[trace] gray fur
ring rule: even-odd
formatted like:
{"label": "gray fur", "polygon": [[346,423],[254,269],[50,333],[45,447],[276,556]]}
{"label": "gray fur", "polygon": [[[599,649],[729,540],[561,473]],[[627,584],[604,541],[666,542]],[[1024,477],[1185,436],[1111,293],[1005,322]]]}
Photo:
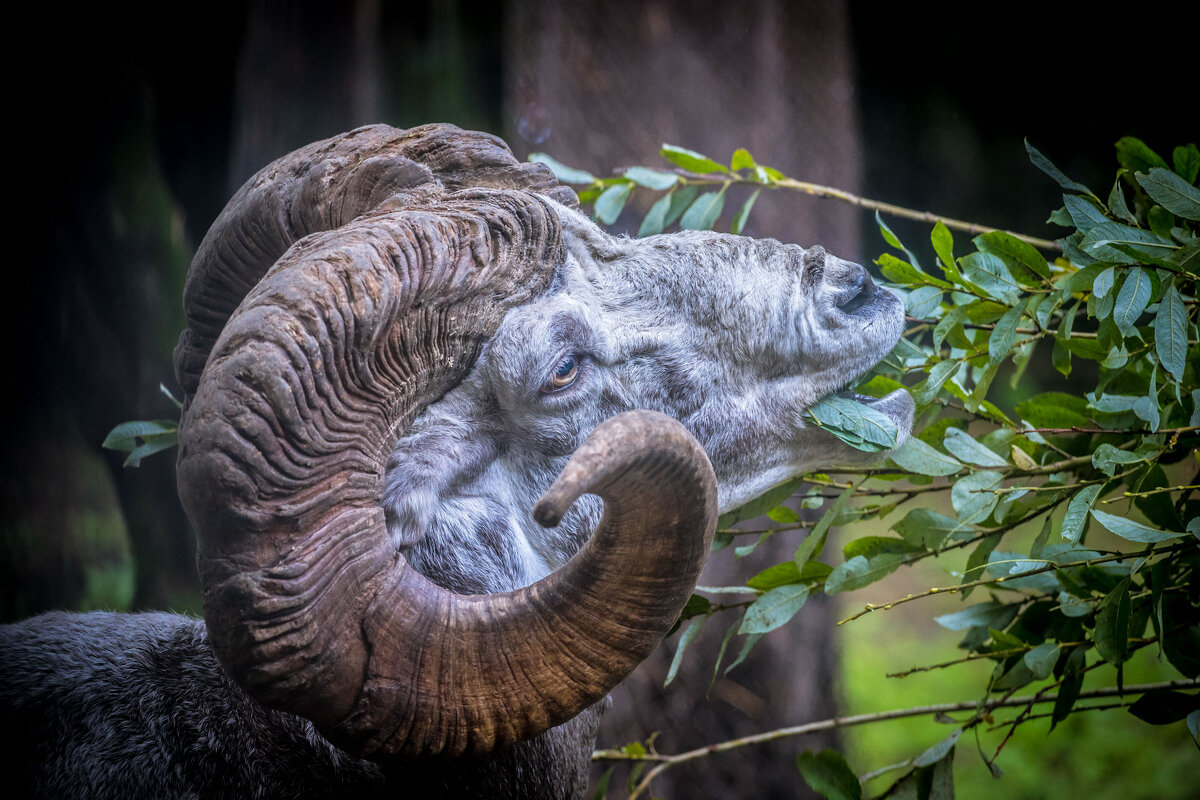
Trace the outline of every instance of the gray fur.
{"label": "gray fur", "polygon": [[[790,476],[837,461],[860,464],[863,456],[804,424],[803,413],[816,399],[845,386],[887,354],[900,333],[904,318],[897,298],[874,288],[861,267],[829,256],[822,250],[705,232],[689,232],[637,240],[610,237],[578,213],[557,205],[569,254],[548,293],[509,313],[465,380],[427,409],[395,447],[381,500],[395,544],[422,573],[463,594],[502,591],[530,584],[564,564],[592,531],[602,509],[596,497],[584,496],[553,531],[536,526],[529,512],[577,447],[602,420],[629,409],[653,409],[681,420],[703,445],[717,471],[720,509],[731,509]],[[510,749],[475,758],[400,764],[362,762],[334,748],[304,719],[259,707],[225,676],[207,643],[203,622],[166,614],[96,615],[52,614],[0,629],[0,719],[24,794],[42,797],[137,798],[391,796],[552,798],[583,797],[600,707]],[[548,393],[541,389],[568,355],[578,359],[578,376],[568,388]],[[909,430],[912,401],[901,392],[873,404]]]}
{"label": "gray fur", "polygon": [[[612,237],[575,212],[559,207],[569,254],[548,293],[508,314],[468,377],[417,420],[411,433],[399,442],[389,468],[383,501],[395,543],[423,573],[457,591],[496,592],[528,585],[564,564],[590,534],[601,510],[597,500],[585,497],[556,529],[541,529],[529,514],[534,503],[591,430],[608,417],[630,409],[655,409],[682,421],[705,448],[717,473],[721,511],[732,509],[792,475],[834,462],[861,463],[865,457],[805,423],[803,414],[818,398],[844,387],[886,355],[902,331],[903,317],[898,299],[883,291],[849,315],[838,308],[863,290],[875,290],[863,268],[811,248],[708,232],[684,232],[635,240]],[[579,375],[570,388],[549,394],[538,391],[565,355],[580,356]],[[895,418],[906,435],[911,422],[911,400],[903,392],[874,405]]]}

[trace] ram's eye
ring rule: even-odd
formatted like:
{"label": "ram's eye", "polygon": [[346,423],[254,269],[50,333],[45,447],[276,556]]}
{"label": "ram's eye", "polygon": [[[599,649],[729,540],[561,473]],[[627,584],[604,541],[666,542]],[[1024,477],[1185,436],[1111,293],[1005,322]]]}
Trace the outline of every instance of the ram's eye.
{"label": "ram's eye", "polygon": [[549,393],[561,390],[569,386],[575,381],[579,370],[577,356],[566,356],[558,365],[553,373],[540,389],[544,393]]}

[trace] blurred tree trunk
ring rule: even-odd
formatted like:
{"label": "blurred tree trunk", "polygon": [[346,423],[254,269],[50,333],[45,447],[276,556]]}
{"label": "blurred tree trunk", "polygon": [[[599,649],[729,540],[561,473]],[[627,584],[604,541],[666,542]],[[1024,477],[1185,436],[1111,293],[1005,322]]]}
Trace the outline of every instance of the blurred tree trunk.
{"label": "blurred tree trunk", "polygon": [[254,0],[250,7],[245,44],[238,62],[234,105],[232,153],[227,184],[227,197],[257,171],[275,159],[301,146],[378,120],[380,3],[376,0],[333,3],[315,1]]}
{"label": "blurred tree trunk", "polygon": [[[707,0],[700,2],[612,0],[590,3],[517,0],[507,21],[508,85],[507,138],[521,158],[532,150],[544,151],[569,164],[598,172],[636,164],[664,164],[656,154],[663,142],[681,145],[726,161],[737,146],[794,177],[858,191],[860,163],[847,4],[770,0],[750,6]],[[793,623],[763,639],[744,664],[709,687],[721,638],[733,618],[714,617],[690,649],[672,686],[662,687],[671,652],[663,647],[613,693],[614,706],[602,722],[601,745],[617,745],[663,731],[655,744],[666,753],[836,714],[835,664],[830,603],[818,593]],[[794,753],[807,748],[830,746],[831,738],[810,737],[698,761],[669,772],[654,785],[657,797],[798,797],[806,789],[794,766]],[[818,244],[843,257],[858,259],[857,212],[828,201],[782,194],[759,200],[745,233],[811,245]],[[700,582],[707,584],[740,583],[766,565],[789,559],[797,541],[783,534],[740,563],[729,549],[713,556]],[[741,197],[731,197],[719,226],[726,229]],[[620,221],[636,231],[638,213]],[[742,638],[737,636],[725,661],[731,661]]]}

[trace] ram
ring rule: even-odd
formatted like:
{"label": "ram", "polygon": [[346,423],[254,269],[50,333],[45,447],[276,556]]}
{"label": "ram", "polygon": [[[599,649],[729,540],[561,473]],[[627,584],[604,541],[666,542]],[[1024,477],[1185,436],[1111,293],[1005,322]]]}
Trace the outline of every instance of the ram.
{"label": "ram", "polygon": [[[302,149],[266,167],[236,194],[200,246],[184,290],[188,326],[176,350],[176,375],[187,396],[180,427],[179,494],[197,533],[205,621],[164,614],[48,614],[5,628],[0,643],[0,724],[19,735],[9,752],[28,793],[49,798],[395,796],[564,798],[584,795],[596,724],[607,692],[652,651],[677,618],[709,550],[716,514],[803,470],[863,456],[805,421],[806,408],[871,368],[896,343],[904,320],[900,302],[873,284],[863,268],[811,248],[700,231],[634,240],[610,236],[574,210],[575,196],[539,165],[517,163],[500,139],[443,125],[402,130],[373,125]],[[908,434],[912,400],[901,390],[871,403]]]}

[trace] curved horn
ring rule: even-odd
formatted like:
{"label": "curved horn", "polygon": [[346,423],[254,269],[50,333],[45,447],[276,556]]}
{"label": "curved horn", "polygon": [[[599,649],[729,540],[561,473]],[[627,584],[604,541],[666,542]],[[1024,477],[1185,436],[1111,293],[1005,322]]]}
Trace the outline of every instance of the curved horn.
{"label": "curved horn", "polygon": [[461,378],[508,308],[543,290],[562,255],[555,214],[544,201],[523,192],[482,191],[453,195],[431,210],[378,213],[297,243],[238,307],[215,344],[180,431],[179,493],[195,526],[210,640],[224,666],[260,702],[311,718],[332,740],[361,756],[477,753],[528,737],[566,720],[603,696],[651,651],[679,614],[703,563],[715,524],[715,478],[703,452],[679,424],[646,413],[601,426],[538,508],[539,519],[553,521],[580,492],[594,491],[606,499],[605,521],[582,551],[563,569],[525,590],[467,598],[439,588],[415,572],[391,544],[378,503],[387,457],[415,415]]}
{"label": "curved horn", "polygon": [[175,369],[186,400],[193,394],[213,345],[237,305],[293,243],[310,234],[336,229],[405,192],[480,187],[523,189],[543,194],[572,207],[578,203],[572,190],[558,184],[545,165],[517,162],[503,141],[486,133],[464,131],[452,125],[438,124],[402,130],[383,125],[366,126],[294,151],[261,170],[234,195],[201,242],[188,274],[183,298],[188,325],[175,348]]}

